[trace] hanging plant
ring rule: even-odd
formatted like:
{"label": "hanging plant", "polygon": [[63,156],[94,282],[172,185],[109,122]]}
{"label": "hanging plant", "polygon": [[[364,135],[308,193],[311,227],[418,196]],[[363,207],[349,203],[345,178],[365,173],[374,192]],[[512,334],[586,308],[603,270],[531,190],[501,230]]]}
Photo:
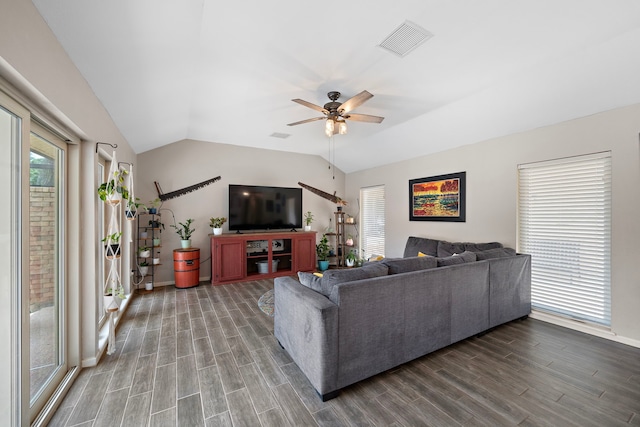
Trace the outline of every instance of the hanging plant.
{"label": "hanging plant", "polygon": [[97,192],[101,200],[114,205],[119,204],[122,199],[129,199],[129,192],[125,184],[125,176],[129,173],[124,170],[115,170],[112,175],[112,178],[99,186]]}
{"label": "hanging plant", "polygon": [[105,244],[105,252],[107,259],[120,258],[121,253],[120,248],[120,244],[119,240],[122,234],[121,232],[116,232],[109,235],[102,239]]}

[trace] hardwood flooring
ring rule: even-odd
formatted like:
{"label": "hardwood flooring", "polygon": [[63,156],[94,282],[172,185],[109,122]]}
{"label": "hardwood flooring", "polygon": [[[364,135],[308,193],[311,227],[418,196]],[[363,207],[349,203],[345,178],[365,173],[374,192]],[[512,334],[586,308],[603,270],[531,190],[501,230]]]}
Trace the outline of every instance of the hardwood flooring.
{"label": "hardwood flooring", "polygon": [[323,404],[304,376],[273,337],[273,320],[258,309],[257,299],[274,285],[271,279],[251,282],[213,287],[207,283],[188,289],[160,288],[149,294],[135,296],[117,332],[117,350],[112,356],[104,356],[97,367],[83,369],[52,420],[50,426],[424,426],[617,426],[640,425],[640,349],[627,346],[530,319],[506,324],[480,337],[471,338],[344,389],[339,397]]}

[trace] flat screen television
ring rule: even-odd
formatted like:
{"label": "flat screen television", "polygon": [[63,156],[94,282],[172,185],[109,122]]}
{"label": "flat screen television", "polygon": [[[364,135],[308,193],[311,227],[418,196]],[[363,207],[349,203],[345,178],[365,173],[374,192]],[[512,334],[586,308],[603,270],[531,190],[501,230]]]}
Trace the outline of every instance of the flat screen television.
{"label": "flat screen television", "polygon": [[281,187],[237,185],[229,184],[229,230],[276,230],[302,228],[302,189]]}

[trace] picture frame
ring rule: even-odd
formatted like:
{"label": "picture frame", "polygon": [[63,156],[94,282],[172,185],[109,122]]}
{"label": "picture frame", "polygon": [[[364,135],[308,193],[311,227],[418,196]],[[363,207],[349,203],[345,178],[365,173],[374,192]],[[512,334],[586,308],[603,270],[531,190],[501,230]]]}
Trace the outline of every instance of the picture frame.
{"label": "picture frame", "polygon": [[453,173],[409,180],[409,221],[433,221],[466,222],[466,172]]}

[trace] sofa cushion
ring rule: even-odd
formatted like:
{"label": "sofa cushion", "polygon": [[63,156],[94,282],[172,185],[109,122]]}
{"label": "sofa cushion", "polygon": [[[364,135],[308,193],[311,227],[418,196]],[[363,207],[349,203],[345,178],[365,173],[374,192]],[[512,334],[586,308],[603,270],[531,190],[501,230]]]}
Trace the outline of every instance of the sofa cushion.
{"label": "sofa cushion", "polygon": [[380,276],[384,276],[388,274],[388,266],[381,262],[374,262],[372,263],[366,263],[363,267],[348,269],[329,270],[325,271],[321,280],[321,293],[328,297],[331,293],[334,287],[339,284],[353,281],[371,278]]}
{"label": "sofa cushion", "polygon": [[477,260],[483,260],[495,258],[500,258],[514,256],[516,255],[516,251],[514,249],[506,247],[501,248],[495,248],[483,251],[476,252]]}
{"label": "sofa cushion", "polygon": [[301,284],[317,292],[322,292],[321,282],[322,276],[318,276],[312,273],[306,272],[298,272],[298,277]]}
{"label": "sofa cushion", "polygon": [[439,267],[443,266],[447,266],[472,262],[476,261],[477,259],[476,253],[469,251],[464,251],[464,252],[450,256],[444,257],[437,257],[437,266]]}
{"label": "sofa cushion", "polygon": [[439,241],[437,248],[437,257],[446,257],[451,256],[454,254],[460,254],[465,251],[477,252],[497,248],[502,248],[503,246],[500,242],[480,243],[458,242],[453,243],[445,241]]}
{"label": "sofa cushion", "polygon": [[428,269],[437,267],[437,258],[430,256],[417,256],[413,257],[392,259],[385,259],[382,263],[388,266],[388,274],[398,274],[413,271]]}
{"label": "sofa cushion", "polygon": [[426,255],[437,256],[437,252],[438,244],[439,240],[410,236],[407,241],[404,252],[403,257],[413,257],[417,256],[419,252],[421,252]]}

